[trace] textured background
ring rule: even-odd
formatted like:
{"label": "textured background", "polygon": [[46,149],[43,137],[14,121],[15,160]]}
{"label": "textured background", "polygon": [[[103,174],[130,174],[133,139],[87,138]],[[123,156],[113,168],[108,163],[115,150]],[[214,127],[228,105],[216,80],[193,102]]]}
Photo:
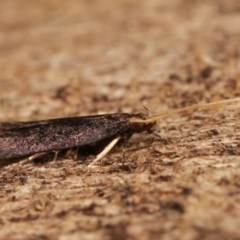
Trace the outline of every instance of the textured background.
{"label": "textured background", "polygon": [[[238,0],[148,0],[87,0],[34,0],[10,0],[0,2],[0,121],[41,119],[54,117],[117,112],[142,112],[144,105],[153,113],[201,102],[208,102],[237,96],[240,91],[240,4]],[[0,170],[0,239],[80,239],[127,239],[228,239],[239,239],[240,213],[240,191],[239,104],[233,104],[224,108],[179,115],[160,121],[155,130],[161,138],[146,134],[135,135],[126,145],[115,148],[97,167],[89,169],[87,165],[95,156],[90,155],[78,161],[63,157],[54,162],[19,162],[2,166]]]}

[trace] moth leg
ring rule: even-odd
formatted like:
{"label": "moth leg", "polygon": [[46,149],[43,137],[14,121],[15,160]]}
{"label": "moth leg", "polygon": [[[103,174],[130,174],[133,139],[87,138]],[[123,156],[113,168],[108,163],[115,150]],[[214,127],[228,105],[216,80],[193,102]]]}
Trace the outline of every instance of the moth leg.
{"label": "moth leg", "polygon": [[122,137],[117,137],[115,138],[104,148],[102,152],[99,153],[93,161],[93,162],[88,165],[90,167],[96,164],[96,162],[103,158],[117,143],[120,139]]}
{"label": "moth leg", "polygon": [[78,148],[77,146],[77,148],[74,155],[73,159],[75,160],[79,159],[78,158],[79,146]]}
{"label": "moth leg", "polygon": [[31,161],[40,157],[46,154],[45,152],[40,152],[42,153],[37,153],[29,157],[28,158],[29,161]]}
{"label": "moth leg", "polygon": [[59,151],[54,151],[54,156],[53,161],[56,161],[57,157],[58,157]]}

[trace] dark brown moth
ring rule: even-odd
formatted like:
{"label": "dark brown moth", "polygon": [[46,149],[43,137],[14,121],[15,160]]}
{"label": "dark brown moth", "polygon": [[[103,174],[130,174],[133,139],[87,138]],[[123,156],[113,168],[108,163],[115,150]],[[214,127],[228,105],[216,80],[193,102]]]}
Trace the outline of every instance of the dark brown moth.
{"label": "dark brown moth", "polygon": [[[121,114],[110,114],[89,116],[77,117],[62,118],[39,121],[25,122],[11,122],[13,123],[4,122],[0,124],[0,159],[7,159],[21,157],[41,152],[45,152],[61,150],[78,146],[82,146],[98,142],[105,139],[113,139],[117,137],[128,135],[150,129],[154,124],[154,122],[144,122],[146,118],[141,114],[131,114],[123,113]],[[134,122],[133,119],[143,120],[141,122]]]}
{"label": "dark brown moth", "polygon": [[99,142],[103,140],[110,140],[109,144],[97,157],[94,162],[95,162],[107,154],[120,139],[128,136],[129,138],[132,134],[151,130],[159,119],[175,114],[191,110],[202,109],[224,105],[240,100],[239,98],[225,100],[211,103],[199,104],[170,111],[154,115],[150,117],[143,114],[138,114],[122,113],[98,115],[78,117],[74,117],[51,119],[41,121],[21,122],[4,122],[0,123],[0,159],[7,159],[23,157],[38,153],[42,153],[67,149],[75,147],[83,147],[90,144]]}

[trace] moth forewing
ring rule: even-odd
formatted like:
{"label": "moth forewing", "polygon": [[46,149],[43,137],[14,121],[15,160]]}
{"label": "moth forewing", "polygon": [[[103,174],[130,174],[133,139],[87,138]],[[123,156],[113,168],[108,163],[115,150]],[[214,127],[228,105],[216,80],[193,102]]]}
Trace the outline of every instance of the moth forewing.
{"label": "moth forewing", "polygon": [[139,124],[131,123],[128,119],[135,118],[143,119],[144,118],[142,114],[131,114],[123,113],[121,114],[111,114],[88,116],[52,119],[40,121],[7,123],[1,123],[2,129],[0,133],[0,159],[4,159],[20,157],[42,152],[55,151],[66,149],[78,146],[83,146],[101,141],[101,140],[124,136],[126,134],[131,134],[135,132],[144,131],[147,127],[148,124]]}
{"label": "moth forewing", "polygon": [[42,152],[57,151],[74,147],[83,147],[90,144],[97,143],[102,140],[110,140],[110,145],[103,150],[105,151],[96,158],[101,158],[125,135],[130,136],[135,133],[151,130],[158,120],[180,113],[191,111],[215,108],[227,105],[236,102],[240,102],[240,98],[234,98],[215,102],[198,104],[156,114],[149,116],[142,114],[118,113],[110,114],[76,117],[61,118],[27,122],[16,122],[10,123],[8,122],[0,123],[0,159],[6,159],[22,157]]}

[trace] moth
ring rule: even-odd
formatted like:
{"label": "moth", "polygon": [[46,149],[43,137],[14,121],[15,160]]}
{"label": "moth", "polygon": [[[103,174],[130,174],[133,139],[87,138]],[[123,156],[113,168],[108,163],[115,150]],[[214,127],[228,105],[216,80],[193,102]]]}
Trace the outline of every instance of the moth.
{"label": "moth", "polygon": [[118,113],[98,115],[88,116],[82,116],[62,118],[42,120],[43,121],[17,122],[0,122],[0,159],[11,159],[34,155],[40,156],[44,153],[51,152],[57,152],[61,150],[68,149],[75,147],[83,147],[92,144],[96,144],[104,140],[109,140],[109,144],[105,147],[103,151],[99,153],[94,161],[89,165],[94,165],[97,161],[105,156],[117,143],[121,139],[132,136],[133,134],[146,131],[150,131],[153,127],[160,119],[179,113],[192,110],[203,109],[219,106],[238,101],[240,100],[240,98],[235,98],[209,103],[198,104],[149,116],[145,114]]}

